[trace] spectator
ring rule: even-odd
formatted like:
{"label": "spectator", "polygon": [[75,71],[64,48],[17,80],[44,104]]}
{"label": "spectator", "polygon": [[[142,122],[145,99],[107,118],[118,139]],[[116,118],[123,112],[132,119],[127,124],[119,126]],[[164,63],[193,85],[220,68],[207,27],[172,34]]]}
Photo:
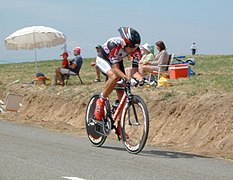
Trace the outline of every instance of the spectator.
{"label": "spectator", "polygon": [[70,63],[69,69],[64,68],[60,68],[56,69],[56,75],[59,81],[59,84],[57,85],[61,85],[64,86],[64,80],[63,75],[76,74],[78,74],[81,68],[83,61],[83,60],[80,54],[81,54],[81,50],[80,47],[76,47],[72,50],[74,50],[74,55],[75,57]]}
{"label": "spectator", "polygon": [[195,42],[193,42],[193,45],[192,43],[190,50],[191,48],[192,55],[195,55],[197,50],[197,48]]}
{"label": "spectator", "polygon": [[[149,44],[147,43],[146,43],[143,45],[142,46],[141,50],[143,55],[140,61],[139,62],[139,71],[140,73],[140,68],[142,73],[142,69],[146,66],[149,65],[154,62],[155,58],[154,60],[154,56],[151,52],[151,48]],[[127,76],[132,77],[132,67],[129,67],[125,69]]]}
{"label": "spectator", "polygon": [[69,54],[68,56],[68,52],[63,52],[60,56],[64,57],[63,58],[62,63],[62,68],[69,69],[69,65],[68,58]]}
{"label": "spectator", "polygon": [[[64,52],[59,56],[62,56],[63,59],[62,60],[61,67],[62,68],[69,69],[69,65],[68,56],[69,56],[68,52]],[[56,74],[54,78],[55,84],[57,84],[57,78],[58,78]],[[56,71],[57,73],[58,69],[60,69],[60,68],[57,68]]]}
{"label": "spectator", "polygon": [[[169,55],[166,50],[166,47],[163,41],[160,41],[156,42],[156,47],[158,51],[158,55],[157,53],[154,63],[153,61],[147,61],[147,63],[145,64],[141,64],[143,65],[139,66],[139,71],[143,76],[146,72],[150,72],[158,70],[158,65],[167,65],[169,61]],[[161,72],[162,72],[166,70],[166,67],[161,67]]]}
{"label": "spectator", "polygon": [[[94,81],[92,82],[96,83],[101,81],[100,78],[100,72],[98,66],[97,67],[96,62],[92,62],[91,65],[91,66],[95,67],[96,75],[96,77]],[[102,45],[98,45],[95,47],[96,49],[97,54],[100,52],[102,47],[100,46]]]}
{"label": "spectator", "polygon": [[148,65],[152,63],[153,61],[154,63],[155,58],[154,60],[154,56],[151,52],[151,49],[149,44],[148,43],[144,43],[146,44],[142,45],[142,49],[143,53],[144,54],[142,58],[139,62],[139,65]]}

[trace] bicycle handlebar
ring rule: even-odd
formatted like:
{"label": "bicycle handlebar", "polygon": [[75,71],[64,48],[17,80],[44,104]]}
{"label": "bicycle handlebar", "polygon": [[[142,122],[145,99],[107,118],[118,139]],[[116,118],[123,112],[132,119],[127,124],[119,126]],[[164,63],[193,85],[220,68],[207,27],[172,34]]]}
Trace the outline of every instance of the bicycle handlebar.
{"label": "bicycle handlebar", "polygon": [[143,86],[143,85],[148,83],[148,81],[143,78],[142,80],[138,80],[134,78],[132,78],[131,77],[130,82],[128,82],[124,79],[122,78],[121,80],[116,83],[120,85],[126,84],[125,85],[137,87],[138,86]]}

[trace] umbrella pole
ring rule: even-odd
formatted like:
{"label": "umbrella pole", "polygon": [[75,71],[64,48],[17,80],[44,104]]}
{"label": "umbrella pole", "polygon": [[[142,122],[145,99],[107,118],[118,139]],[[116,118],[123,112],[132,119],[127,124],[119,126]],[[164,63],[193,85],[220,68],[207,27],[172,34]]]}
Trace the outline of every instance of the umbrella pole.
{"label": "umbrella pole", "polygon": [[36,73],[38,73],[38,69],[37,56],[37,52],[35,47],[34,52],[35,52],[35,56],[36,68]]}
{"label": "umbrella pole", "polygon": [[37,57],[37,53],[35,45],[35,34],[33,32],[33,36],[34,46],[35,57],[36,65],[36,73],[38,73],[38,68]]}

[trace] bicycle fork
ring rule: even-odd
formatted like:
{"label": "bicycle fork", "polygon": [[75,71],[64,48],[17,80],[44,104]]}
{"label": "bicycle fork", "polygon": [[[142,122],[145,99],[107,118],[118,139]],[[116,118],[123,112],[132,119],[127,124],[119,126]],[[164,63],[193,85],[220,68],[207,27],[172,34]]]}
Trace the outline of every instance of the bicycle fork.
{"label": "bicycle fork", "polygon": [[127,96],[125,92],[122,98],[118,107],[113,116],[113,119],[115,122],[122,109],[124,104],[127,103],[128,109],[128,125],[132,126],[131,117],[130,119],[131,115],[130,110],[132,104],[132,106],[134,115],[136,123],[134,124],[136,125],[140,125],[139,120],[138,122],[138,118],[135,107],[133,103],[133,95],[131,95],[131,94]]}
{"label": "bicycle fork", "polygon": [[128,125],[132,126],[133,125],[131,121],[131,112],[130,109],[132,104],[132,106],[135,119],[135,124],[136,126],[140,125],[139,120],[138,122],[138,117],[136,112],[135,105],[133,103],[133,95],[129,95],[128,100],[127,98],[128,112]]}

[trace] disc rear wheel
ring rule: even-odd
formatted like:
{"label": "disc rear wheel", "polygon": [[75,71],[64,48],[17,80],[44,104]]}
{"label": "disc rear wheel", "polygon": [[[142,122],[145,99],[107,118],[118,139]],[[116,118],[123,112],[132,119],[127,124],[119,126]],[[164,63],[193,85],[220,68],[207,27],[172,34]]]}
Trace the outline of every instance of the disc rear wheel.
{"label": "disc rear wheel", "polygon": [[97,93],[96,95],[92,96],[87,106],[85,120],[87,134],[90,141],[93,146],[100,147],[105,141],[107,137],[108,136],[103,135],[99,133],[98,132],[102,130],[102,127],[94,122],[94,114],[97,98],[98,100],[99,96]]}

